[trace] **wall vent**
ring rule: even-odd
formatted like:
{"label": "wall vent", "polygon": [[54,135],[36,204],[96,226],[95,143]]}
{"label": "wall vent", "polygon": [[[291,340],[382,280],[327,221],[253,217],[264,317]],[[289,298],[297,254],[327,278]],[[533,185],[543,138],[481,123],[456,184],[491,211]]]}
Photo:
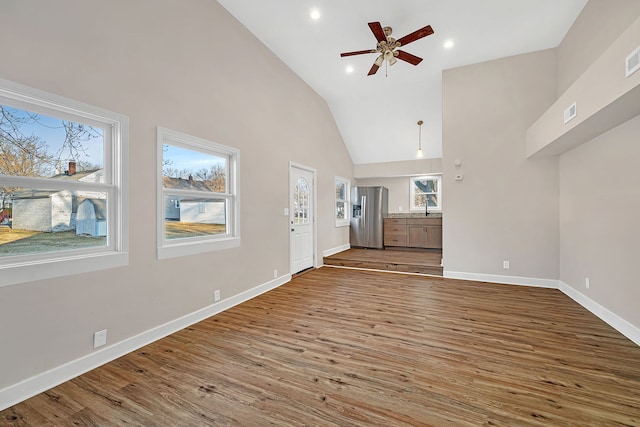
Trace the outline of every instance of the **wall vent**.
{"label": "wall vent", "polygon": [[640,47],[637,47],[626,59],[626,77],[631,76],[635,72],[640,69]]}
{"label": "wall vent", "polygon": [[573,104],[564,111],[564,123],[566,124],[577,116],[577,107],[575,101]]}

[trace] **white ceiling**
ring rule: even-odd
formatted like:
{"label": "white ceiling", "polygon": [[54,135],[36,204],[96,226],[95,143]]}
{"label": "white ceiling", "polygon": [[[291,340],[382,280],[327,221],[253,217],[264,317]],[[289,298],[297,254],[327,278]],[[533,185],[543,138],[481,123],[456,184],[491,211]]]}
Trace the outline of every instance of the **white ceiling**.
{"label": "white ceiling", "polygon": [[[358,164],[415,159],[418,145],[418,120],[423,120],[422,141],[425,158],[442,157],[442,92],[441,76],[443,70],[527,52],[557,47],[588,0],[267,0],[217,0],[327,102],[354,163]],[[376,40],[366,23],[375,21],[393,28],[393,37],[397,39],[429,24],[435,30],[434,34],[407,45],[401,49],[425,59],[417,67],[402,61],[389,68],[386,78],[384,64],[374,77],[367,74],[377,55],[369,54],[340,58],[340,52],[375,49]],[[313,21],[308,14],[315,8],[321,13],[320,19]],[[452,49],[444,50],[443,45],[449,38],[456,44]],[[355,71],[349,75],[345,70],[350,64]]]}

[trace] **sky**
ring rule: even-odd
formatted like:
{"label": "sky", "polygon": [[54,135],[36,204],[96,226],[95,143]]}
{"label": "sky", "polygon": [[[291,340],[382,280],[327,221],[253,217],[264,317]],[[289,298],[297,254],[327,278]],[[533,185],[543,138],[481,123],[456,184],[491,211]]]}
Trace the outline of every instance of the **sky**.
{"label": "sky", "polygon": [[[202,169],[208,169],[217,164],[225,165],[225,158],[197,151],[164,144],[163,160],[171,162],[166,166],[180,171],[185,170],[196,172]],[[62,119],[48,116],[41,114],[37,114],[37,120],[21,124],[19,131],[26,136],[36,136],[46,143],[48,154],[56,154],[63,146],[65,139],[65,131]],[[104,133],[101,128],[91,127],[100,136],[82,143],[86,153],[80,153],[79,157],[74,158],[67,148],[60,156],[61,168],[57,173],[62,173],[67,167],[69,161],[84,161],[100,167],[104,165]],[[1,106],[15,116],[21,118],[28,118],[28,114],[25,110],[3,105]]]}
{"label": "sky", "polygon": [[220,164],[224,165],[225,161],[224,158],[196,151],[165,144],[163,151],[163,160],[172,162],[166,166],[179,171],[186,169],[195,172],[201,169],[210,169],[210,167],[216,164]]}
{"label": "sky", "polygon": [[[18,130],[25,136],[36,136],[46,143],[48,154],[54,154],[58,152],[64,144],[65,138],[65,132],[62,119],[39,114],[37,114],[37,120],[22,124]],[[65,166],[72,160],[89,162],[102,168],[104,161],[104,133],[101,128],[91,127],[99,136],[82,143],[86,153],[81,153],[79,158],[73,158],[69,150],[61,152],[60,159]],[[3,105],[3,107],[16,117],[28,117],[27,111]]]}

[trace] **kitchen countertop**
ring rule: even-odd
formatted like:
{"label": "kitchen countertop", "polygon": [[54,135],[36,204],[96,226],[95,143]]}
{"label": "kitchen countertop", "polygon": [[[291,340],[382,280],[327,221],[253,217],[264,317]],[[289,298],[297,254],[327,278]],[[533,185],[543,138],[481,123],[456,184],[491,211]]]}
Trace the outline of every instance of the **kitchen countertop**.
{"label": "kitchen countertop", "polygon": [[426,217],[424,213],[425,212],[415,212],[411,213],[389,213],[384,217],[387,218],[438,218],[442,218],[442,213],[440,212],[429,213]]}

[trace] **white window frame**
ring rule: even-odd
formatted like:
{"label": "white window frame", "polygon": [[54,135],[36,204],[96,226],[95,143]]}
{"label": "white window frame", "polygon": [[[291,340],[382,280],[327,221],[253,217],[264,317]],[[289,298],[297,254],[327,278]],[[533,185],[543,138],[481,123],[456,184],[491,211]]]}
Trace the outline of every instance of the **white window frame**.
{"label": "white window frame", "polygon": [[128,117],[97,107],[5,80],[0,79],[0,103],[13,107],[101,128],[104,132],[104,157],[103,161],[104,183],[81,183],[40,178],[0,175],[0,186],[41,188],[58,190],[71,189],[103,192],[108,194],[107,235],[107,246],[28,254],[0,258],[0,287],[15,284],[107,269],[128,265]]}
{"label": "white window frame", "polygon": [[436,194],[438,201],[439,205],[436,207],[429,207],[428,210],[430,212],[442,212],[442,174],[433,174],[431,175],[426,175],[410,177],[409,182],[410,188],[409,201],[410,211],[415,212],[425,212],[425,207],[420,206],[416,207],[414,203],[415,199],[415,189],[416,187],[414,183],[416,181],[427,179],[436,180],[437,184],[438,192],[428,194]]}
{"label": "white window frame", "polygon": [[335,185],[344,184],[345,186],[345,199],[338,199],[337,195],[335,196],[334,209],[336,209],[338,202],[345,202],[345,218],[340,220],[337,216],[337,212],[338,211],[334,212],[335,218],[335,223],[336,227],[342,227],[350,225],[350,189],[351,183],[349,179],[337,176],[335,178]]}
{"label": "white window frame", "polygon": [[[239,247],[241,242],[240,233],[240,153],[238,149],[158,126],[157,131],[157,258],[162,259],[196,254]],[[228,158],[227,172],[226,193],[207,192],[205,197],[210,197],[227,200],[227,233],[222,235],[214,235],[193,237],[181,239],[165,239],[165,213],[164,198],[171,195],[201,197],[203,192],[187,190],[167,189],[163,188],[163,148],[165,144],[204,153]]]}

